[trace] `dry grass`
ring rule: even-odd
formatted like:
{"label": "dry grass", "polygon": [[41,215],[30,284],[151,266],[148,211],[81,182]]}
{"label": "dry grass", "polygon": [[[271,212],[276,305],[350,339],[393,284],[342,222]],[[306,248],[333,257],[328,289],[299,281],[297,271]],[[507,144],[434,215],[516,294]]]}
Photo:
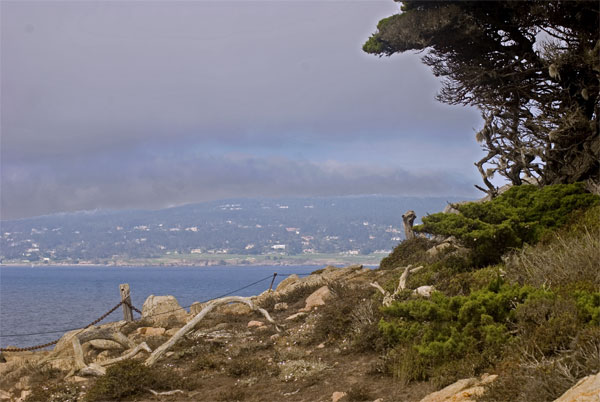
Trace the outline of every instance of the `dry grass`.
{"label": "dry grass", "polygon": [[582,234],[565,237],[557,235],[554,241],[546,244],[539,244],[535,246],[526,247],[509,257],[506,264],[506,274],[508,280],[524,284],[528,284],[538,287],[544,286],[555,287],[569,283],[586,283],[594,285],[597,289],[600,285],[600,231],[596,230],[592,232],[585,230]]}
{"label": "dry grass", "polygon": [[597,373],[600,369],[600,328],[590,328],[581,332],[569,348],[551,356],[544,355],[535,350],[519,350],[513,359],[506,359],[499,367],[499,378],[489,385],[485,393],[479,400],[480,402],[513,401],[517,402],[548,401],[556,399],[580,379],[588,375]]}

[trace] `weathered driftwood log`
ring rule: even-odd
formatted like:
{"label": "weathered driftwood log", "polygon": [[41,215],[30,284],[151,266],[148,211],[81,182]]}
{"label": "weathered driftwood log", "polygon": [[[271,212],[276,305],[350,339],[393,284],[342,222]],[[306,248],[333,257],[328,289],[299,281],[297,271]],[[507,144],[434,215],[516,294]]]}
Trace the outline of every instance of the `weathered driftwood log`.
{"label": "weathered driftwood log", "polygon": [[121,345],[125,349],[130,351],[117,358],[97,363],[101,366],[107,366],[132,357],[143,350],[151,353],[152,351],[144,341],[142,344],[137,345],[118,330],[113,328],[104,328],[90,327],[72,338],[72,342],[74,353],[74,372],[85,371],[90,367],[85,362],[83,353],[82,344],[89,341],[99,339],[113,341]]}
{"label": "weathered driftwood log", "polygon": [[99,365],[103,366],[107,366],[112,365],[121,361],[129,359],[133,357],[138,353],[143,350],[151,354],[152,349],[148,346],[146,342],[142,342],[142,343],[138,345],[133,349],[117,358],[112,359],[99,362]]}
{"label": "weathered driftwood log", "polygon": [[267,321],[273,324],[279,333],[281,330],[266,310],[260,308],[254,304],[250,298],[237,296],[230,296],[213,300],[207,303],[203,309],[189,322],[176,333],[167,341],[159,347],[149,356],[145,362],[145,366],[151,366],[169,349],[187,333],[193,329],[209,312],[219,305],[233,303],[243,303],[249,306],[252,310],[260,312],[265,317]]}
{"label": "weathered driftwood log", "polygon": [[370,285],[376,288],[382,293],[383,297],[383,305],[388,306],[392,304],[398,294],[406,288],[406,282],[408,278],[409,274],[417,272],[423,268],[423,266],[413,267],[409,264],[404,270],[399,280],[399,284],[394,293],[391,293],[382,288],[377,282],[370,283]]}
{"label": "weathered driftwood log", "polygon": [[80,370],[87,366],[84,360],[82,344],[89,341],[98,339],[115,341],[126,349],[133,348],[136,346],[134,342],[130,340],[121,332],[112,328],[103,328],[91,327],[72,337],[72,342],[74,353],[74,367],[75,371]]}
{"label": "weathered driftwood log", "polygon": [[160,392],[155,391],[151,389],[146,389],[154,395],[157,396],[169,396],[174,395],[180,393],[184,394],[184,391],[178,389],[170,391]]}
{"label": "weathered driftwood log", "polygon": [[413,225],[416,218],[416,214],[413,210],[409,210],[404,214],[402,216],[404,227],[406,241],[407,240],[416,238],[413,229]]}

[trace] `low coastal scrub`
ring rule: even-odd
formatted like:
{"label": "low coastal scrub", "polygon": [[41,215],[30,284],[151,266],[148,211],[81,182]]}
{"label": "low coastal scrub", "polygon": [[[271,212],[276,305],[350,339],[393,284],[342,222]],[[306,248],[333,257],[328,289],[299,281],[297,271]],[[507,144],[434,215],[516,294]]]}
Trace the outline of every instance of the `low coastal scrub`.
{"label": "low coastal scrub", "polygon": [[421,237],[406,240],[399,244],[392,252],[392,253],[383,259],[380,264],[380,269],[391,269],[410,264],[420,263],[426,259],[426,251],[430,248],[435,245],[434,241]]}
{"label": "low coastal scrub", "polygon": [[147,367],[141,362],[134,360],[126,360],[109,367],[106,374],[98,379],[87,393],[86,398],[87,401],[97,401],[118,400],[129,397],[141,395],[148,393],[148,389],[152,389],[156,391],[161,391],[182,388],[185,386],[183,379],[176,373],[169,369],[156,367]]}
{"label": "low coastal scrub", "polygon": [[574,212],[600,204],[599,197],[585,191],[583,184],[576,184],[546,186],[541,188],[531,185],[515,186],[491,201],[480,203],[475,202],[460,204],[453,206],[461,213],[457,214],[436,213],[423,218],[423,224],[415,227],[415,231],[440,236],[453,236],[471,251],[472,264],[477,267],[500,262],[501,256],[510,250],[521,247],[525,243],[534,244],[554,230],[568,222]]}
{"label": "low coastal scrub", "polygon": [[406,381],[433,379],[443,385],[462,377],[476,374],[502,357],[506,346],[519,339],[520,344],[530,346],[545,355],[552,355],[568,347],[574,335],[584,328],[597,326],[600,312],[600,292],[577,291],[571,298],[562,297],[551,291],[529,286],[500,285],[494,280],[487,289],[473,292],[469,295],[449,297],[437,292],[429,299],[419,299],[397,302],[383,309],[384,316],[379,325],[387,344],[393,345],[390,372]]}
{"label": "low coastal scrub", "polygon": [[[425,285],[434,285],[437,291],[429,298],[415,298],[411,292],[402,292],[391,306],[382,308],[379,326],[383,343],[388,345],[379,370],[394,376],[402,382],[429,381],[440,387],[460,379],[496,370],[502,378],[489,388],[488,400],[546,400],[558,397],[581,377],[598,371],[600,348],[600,274],[598,268],[600,257],[600,197],[587,193],[580,184],[543,187],[525,186],[514,187],[490,202],[455,205],[458,214],[434,214],[424,218],[423,225],[415,227],[418,232],[445,237],[454,236],[469,252],[461,254],[452,249],[433,258],[426,251],[437,243],[424,237],[402,242],[382,264],[382,268],[389,270],[411,264],[424,265],[423,269],[410,277],[407,283],[410,289]],[[392,289],[401,273],[398,269],[385,288]]]}

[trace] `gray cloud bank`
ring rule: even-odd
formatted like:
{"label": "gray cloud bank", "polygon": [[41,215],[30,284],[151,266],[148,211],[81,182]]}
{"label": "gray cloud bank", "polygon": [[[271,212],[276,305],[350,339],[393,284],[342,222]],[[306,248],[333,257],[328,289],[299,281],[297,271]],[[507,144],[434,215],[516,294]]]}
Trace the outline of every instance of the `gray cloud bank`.
{"label": "gray cloud bank", "polygon": [[152,208],[233,197],[266,197],[315,195],[386,194],[430,196],[444,194],[462,194],[469,185],[465,180],[452,174],[436,172],[413,172],[397,169],[360,164],[341,164],[333,162],[296,161],[284,158],[259,158],[243,155],[226,155],[185,160],[171,160],[160,157],[143,163],[113,163],[109,160],[97,160],[92,162],[105,165],[100,174],[88,171],[89,160],[72,161],[50,172],[41,165],[20,169],[12,169],[7,172],[3,183],[2,202],[7,211],[20,211],[14,216],[3,216],[4,220],[21,215],[37,215],[66,210],[77,210],[101,208]]}
{"label": "gray cloud bank", "polygon": [[157,207],[222,197],[266,195],[319,195],[371,193],[436,194],[445,195],[469,193],[476,178],[472,164],[480,152],[471,135],[480,118],[471,110],[444,106],[432,100],[440,84],[415,56],[407,55],[382,60],[361,53],[360,48],[380,19],[398,10],[393,1],[307,2],[205,2],[17,2],[3,1],[1,17],[1,219],[77,209],[140,207]]}

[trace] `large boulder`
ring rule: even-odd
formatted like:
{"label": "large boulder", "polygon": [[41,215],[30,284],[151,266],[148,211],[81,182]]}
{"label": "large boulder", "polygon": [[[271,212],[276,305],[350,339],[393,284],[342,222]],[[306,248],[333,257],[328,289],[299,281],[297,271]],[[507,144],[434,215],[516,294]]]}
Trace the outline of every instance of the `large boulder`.
{"label": "large boulder", "polygon": [[181,307],[175,297],[170,295],[166,296],[158,296],[150,295],[143,304],[142,315],[142,319],[147,319],[154,324],[161,327],[171,327],[182,324],[185,324],[187,317],[186,311]]}
{"label": "large boulder", "polygon": [[285,293],[290,289],[291,285],[297,283],[300,279],[298,275],[294,274],[292,274],[280,282],[276,288],[276,292],[279,293]]}
{"label": "large boulder", "polygon": [[305,307],[299,311],[309,311],[318,306],[324,305],[328,299],[330,299],[332,295],[330,290],[327,286],[323,286],[318,289],[309,296],[307,298],[305,302]]}
{"label": "large boulder", "polygon": [[600,373],[588,376],[581,379],[571,388],[565,392],[562,396],[555,400],[555,402],[596,402],[600,401]]}
{"label": "large boulder", "polygon": [[472,378],[462,379],[446,387],[439,391],[430,394],[423,398],[420,402],[475,402],[485,391],[485,385],[494,381],[498,376],[485,374],[480,378]]}

